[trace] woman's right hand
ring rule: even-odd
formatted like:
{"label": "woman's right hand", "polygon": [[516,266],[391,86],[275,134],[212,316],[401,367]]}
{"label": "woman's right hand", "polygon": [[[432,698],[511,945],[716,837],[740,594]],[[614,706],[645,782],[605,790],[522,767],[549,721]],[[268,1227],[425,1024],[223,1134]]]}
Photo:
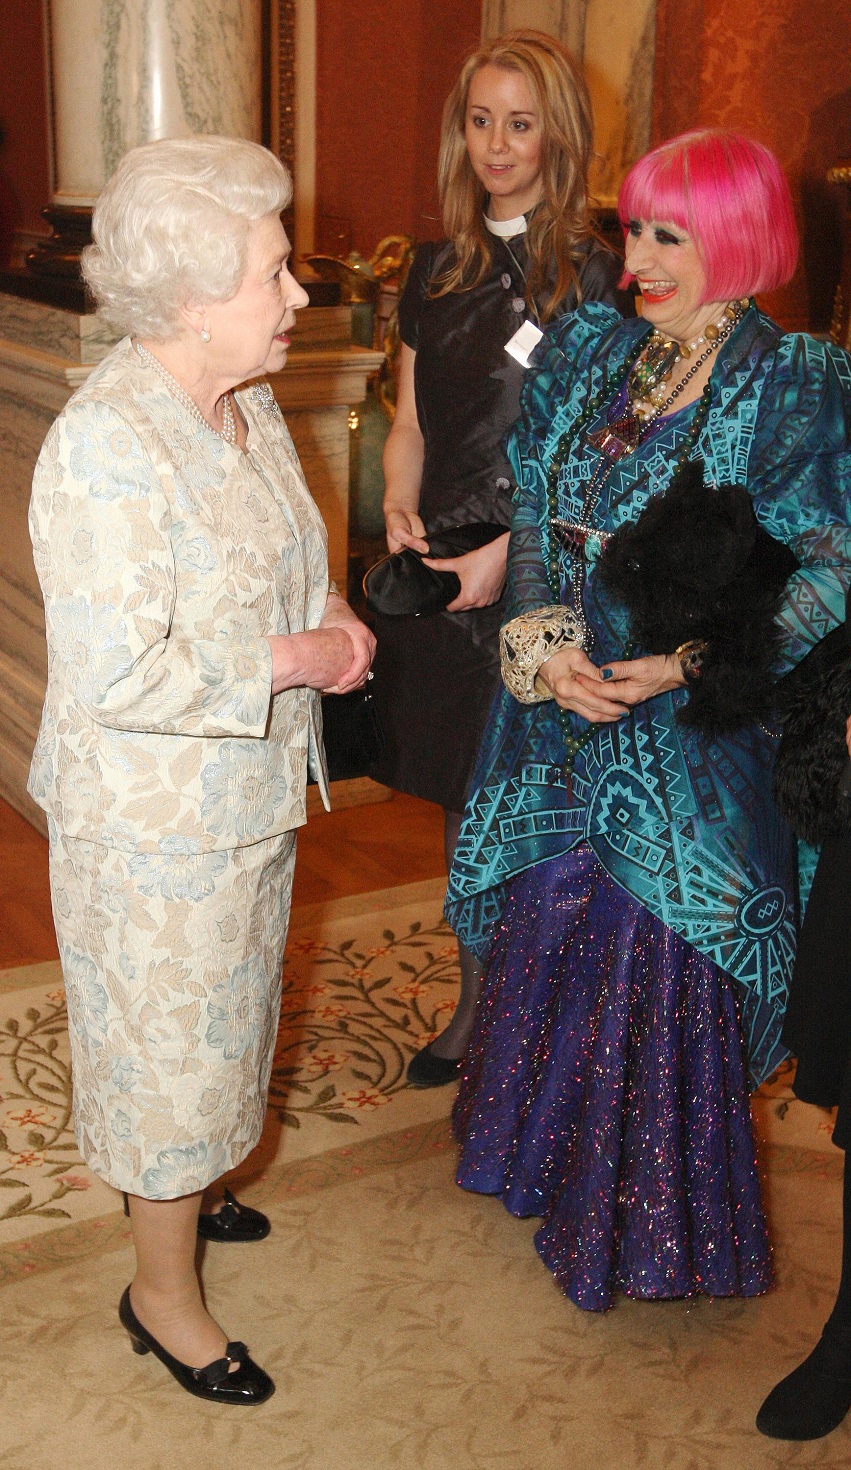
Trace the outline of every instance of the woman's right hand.
{"label": "woman's right hand", "polygon": [[628,706],[613,697],[612,684],[602,679],[600,672],[580,648],[568,647],[559,651],[541,665],[537,677],[551,693],[560,707],[578,714],[592,723],[613,722],[628,713]]}
{"label": "woman's right hand", "polygon": [[408,509],[396,507],[385,507],[385,521],[388,550],[392,554],[407,547],[427,554],[429,549],[425,534],[425,526],[419,515]]}
{"label": "woman's right hand", "polygon": [[272,695],[277,694],[287,689],[302,687],[325,691],[335,688],[347,673],[355,657],[354,643],[343,628],[332,626],[289,635],[272,635],[267,638],[272,651]]}

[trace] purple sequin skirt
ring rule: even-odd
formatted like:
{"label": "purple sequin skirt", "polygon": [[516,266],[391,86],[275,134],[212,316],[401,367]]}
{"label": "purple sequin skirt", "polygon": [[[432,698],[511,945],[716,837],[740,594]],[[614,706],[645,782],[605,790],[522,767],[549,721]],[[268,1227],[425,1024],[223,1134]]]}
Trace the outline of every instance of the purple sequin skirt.
{"label": "purple sequin skirt", "polygon": [[564,1292],[582,1309],[606,1310],[615,1289],[638,1298],[677,1298],[700,1292],[713,1296],[760,1294],[771,1284],[770,1256],[756,1165],[743,1051],[734,986],[729,976],[649,913],[610,877],[587,846],[527,871],[513,881],[492,949],[453,1119],[461,1150],[457,1183],[474,1192],[498,1194],[513,1215],[544,1217],[534,1243]]}

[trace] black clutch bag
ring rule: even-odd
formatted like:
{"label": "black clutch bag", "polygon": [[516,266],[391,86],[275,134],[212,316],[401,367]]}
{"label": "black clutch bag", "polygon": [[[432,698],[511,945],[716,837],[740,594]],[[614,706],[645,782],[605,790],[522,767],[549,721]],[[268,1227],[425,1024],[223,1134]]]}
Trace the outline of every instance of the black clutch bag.
{"label": "black clutch bag", "polygon": [[369,682],[361,688],[345,694],[327,694],[322,696],[323,738],[330,781],[349,780],[366,776],[383,749],[383,736],[375,702]]}
{"label": "black clutch bag", "polygon": [[[845,737],[846,720],[851,712],[851,621],[833,630],[781,681],[778,690],[783,731],[774,772],[776,802],[794,832],[814,847],[822,845],[828,838],[851,830],[851,770]],[[845,613],[851,614],[851,598]]]}
{"label": "black clutch bag", "polygon": [[[389,616],[424,616],[438,613],[457,597],[461,589],[460,579],[455,573],[435,570],[424,565],[423,554],[408,548],[384,558],[367,571],[363,581],[367,607],[371,612]],[[478,549],[505,534],[509,527],[496,523],[480,522],[445,529],[428,536],[429,557],[439,559],[456,557]]]}

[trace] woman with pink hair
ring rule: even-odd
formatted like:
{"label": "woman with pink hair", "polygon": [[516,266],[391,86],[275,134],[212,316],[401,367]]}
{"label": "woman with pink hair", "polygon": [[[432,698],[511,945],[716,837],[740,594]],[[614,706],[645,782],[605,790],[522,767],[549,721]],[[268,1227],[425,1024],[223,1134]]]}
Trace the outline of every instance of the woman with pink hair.
{"label": "woman with pink hair", "polygon": [[[628,270],[642,292],[643,317],[623,322],[605,305],[590,303],[550,329],[534,354],[507,449],[518,487],[511,534],[501,696],[492,710],[469,795],[450,881],[446,913],[462,941],[485,965],[482,993],[454,1115],[463,1188],[499,1195],[510,1213],[544,1217],[535,1244],[565,1293],[582,1309],[606,1310],[616,1289],[639,1299],[759,1294],[770,1282],[770,1256],[755,1161],[747,1092],[785,1057],[780,1035],[805,873],[771,795],[776,732],[770,711],[773,681],[842,617],[851,571],[849,511],[851,372],[847,355],[806,335],[786,335],[758,309],[752,295],[781,286],[795,271],[797,239],[789,190],[775,158],[759,143],[728,132],[700,130],[655,148],[631,170],[619,195]],[[622,556],[622,573],[672,618],[680,598],[683,632],[659,636],[613,588],[610,566],[627,528],[644,549]],[[737,608],[756,598],[767,633],[756,639],[748,616],[729,616],[734,583]],[[770,593],[749,569],[751,555],[783,569]],[[734,517],[710,545],[707,533],[726,506]],[[675,538],[648,529],[680,515]]]}

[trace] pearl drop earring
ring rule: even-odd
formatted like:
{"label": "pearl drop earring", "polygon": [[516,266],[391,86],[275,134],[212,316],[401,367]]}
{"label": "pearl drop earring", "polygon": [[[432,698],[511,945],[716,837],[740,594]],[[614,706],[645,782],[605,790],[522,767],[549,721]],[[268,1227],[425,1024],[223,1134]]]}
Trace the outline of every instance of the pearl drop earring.
{"label": "pearl drop earring", "polygon": [[207,343],[210,341],[211,337],[208,320],[205,317],[204,325],[199,335],[202,342]]}

